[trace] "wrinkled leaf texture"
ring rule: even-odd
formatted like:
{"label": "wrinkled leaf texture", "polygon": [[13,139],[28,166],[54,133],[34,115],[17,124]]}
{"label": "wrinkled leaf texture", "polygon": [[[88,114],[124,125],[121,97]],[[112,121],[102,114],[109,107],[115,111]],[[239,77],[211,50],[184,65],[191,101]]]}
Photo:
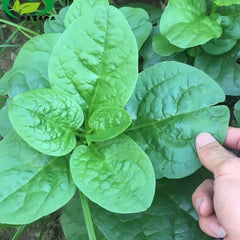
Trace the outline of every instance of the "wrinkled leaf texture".
{"label": "wrinkled leaf texture", "polygon": [[221,18],[219,14],[212,14],[209,16],[206,15],[206,2],[197,0],[169,0],[166,8],[164,11],[160,20],[160,30],[161,34],[165,36],[172,44],[181,48],[187,48],[192,47],[203,44],[212,39],[220,37],[222,33],[221,24]]}
{"label": "wrinkled leaf texture", "polygon": [[219,6],[230,6],[236,4],[240,4],[240,0],[213,0],[214,3]]}
{"label": "wrinkled leaf texture", "polygon": [[114,106],[123,107],[130,97],[136,84],[138,71],[138,51],[135,38],[125,18],[120,11],[113,7],[104,7],[97,11],[89,11],[88,17],[80,17],[71,24],[62,35],[54,48],[49,65],[49,75],[51,86],[54,88],[60,89],[72,95],[81,105],[84,112],[88,106],[88,117],[99,107]]}
{"label": "wrinkled leaf texture", "polygon": [[97,110],[90,116],[88,124],[89,129],[88,132],[87,139],[90,141],[104,141],[112,138],[115,137],[121,133],[130,126],[132,120],[129,114],[123,108],[115,107],[103,107],[105,108],[100,108]]}
{"label": "wrinkled leaf texture", "polygon": [[64,205],[73,197],[76,188],[69,175],[68,160],[64,157],[57,158],[48,156],[36,151],[27,144],[14,132],[12,132],[0,142],[0,222],[8,224],[26,224],[37,220],[38,219],[55,211]]}
{"label": "wrinkled leaf texture", "polygon": [[82,125],[84,116],[79,104],[65,93],[52,89],[41,89],[39,90],[35,90],[20,94],[13,99],[8,109],[10,121],[17,132],[28,144],[37,150],[48,155],[57,156],[65,155],[66,154],[73,150],[76,145],[76,139],[75,135],[79,127]]}
{"label": "wrinkled leaf texture", "polygon": [[192,205],[191,198],[192,193],[199,184],[205,179],[210,177],[206,171],[198,171],[197,173],[187,178],[179,180],[167,180],[165,179],[158,181],[154,200],[152,206],[145,212],[134,214],[116,214],[105,210],[94,204],[91,204],[91,209],[93,220],[100,230],[108,240],[177,240],[181,239],[188,240],[211,240],[212,238],[204,234],[199,228],[198,217]]}
{"label": "wrinkled leaf texture", "polygon": [[72,4],[70,6],[65,18],[64,23],[65,21],[65,26],[67,27],[79,17],[85,15],[85,13],[87,17],[88,12],[99,7],[103,6],[107,6],[109,5],[108,0],[74,0]]}
{"label": "wrinkled leaf texture", "polygon": [[225,96],[219,85],[206,74],[191,66],[173,61],[174,62],[162,62],[151,67],[140,73],[136,88],[132,97],[127,105],[127,110],[130,114],[133,120],[133,125],[128,129],[127,134],[137,142],[152,161],[155,171],[156,177],[181,178],[189,175],[194,172],[201,166],[195,151],[195,138],[197,134],[204,131],[212,133],[222,144],[224,140],[228,129],[229,113],[227,106],[221,106],[209,107],[225,100]]}
{"label": "wrinkled leaf texture", "polygon": [[107,141],[95,143],[89,146],[81,145],[77,147],[71,155],[70,164],[70,170],[74,181],[77,187],[92,201],[110,211],[121,213],[131,213],[143,211],[150,207],[154,196],[155,188],[155,177],[152,165],[148,157],[134,141],[126,135],[122,134],[117,137]]}

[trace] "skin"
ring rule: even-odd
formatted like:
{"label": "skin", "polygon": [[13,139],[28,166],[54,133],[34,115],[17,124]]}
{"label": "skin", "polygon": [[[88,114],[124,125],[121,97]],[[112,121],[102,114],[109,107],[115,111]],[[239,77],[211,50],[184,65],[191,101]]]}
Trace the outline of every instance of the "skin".
{"label": "skin", "polygon": [[[203,165],[214,174],[214,180],[207,179],[194,191],[192,198],[193,204],[199,216],[199,223],[201,230],[210,236],[217,238],[224,238],[224,240],[240,240],[240,158],[237,157],[232,153],[228,151],[222,146],[208,133],[200,133],[196,139],[196,147],[199,158]],[[225,146],[236,150],[240,150],[240,128],[234,128],[230,127],[228,130],[226,140],[224,144]]]}

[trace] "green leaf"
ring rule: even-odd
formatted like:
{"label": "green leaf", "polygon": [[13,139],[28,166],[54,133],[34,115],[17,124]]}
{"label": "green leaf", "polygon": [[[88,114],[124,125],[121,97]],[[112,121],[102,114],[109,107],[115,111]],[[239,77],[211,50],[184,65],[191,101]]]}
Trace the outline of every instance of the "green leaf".
{"label": "green leaf", "polygon": [[228,107],[224,106],[208,107],[224,100],[225,96],[218,84],[207,75],[201,71],[188,65],[176,62],[162,62],[140,73],[138,82],[134,93],[127,106],[127,110],[134,121],[132,127],[128,130],[127,134],[135,140],[148,155],[151,160],[155,170],[156,177],[160,178],[164,176],[170,178],[182,178],[194,172],[201,166],[195,151],[195,138],[197,134],[204,131],[212,133],[222,144],[224,141],[228,127],[229,115]]}
{"label": "green leaf", "polygon": [[237,42],[239,37],[240,37],[240,32],[239,25],[236,25],[234,19],[227,16],[222,16],[222,26],[223,32],[220,38],[216,39],[212,39],[212,40],[208,42],[204,45],[202,47],[206,53],[214,55],[219,55],[229,51],[230,50],[234,47]]}
{"label": "green leaf", "polygon": [[176,46],[170,43],[167,38],[160,33],[154,36],[153,37],[153,48],[156,53],[162,56],[169,56],[177,52],[179,52],[183,51],[183,49]]}
{"label": "green leaf", "polygon": [[6,106],[5,106],[1,109],[0,110],[0,135],[3,137],[7,136],[13,129],[13,128],[9,120],[8,115],[8,110]]}
{"label": "green leaf", "polygon": [[233,110],[234,116],[236,118],[238,126],[240,126],[240,100],[238,101],[237,102],[234,106],[234,112]]}
{"label": "green leaf", "polygon": [[152,24],[156,24],[158,23],[160,19],[162,14],[162,10],[161,9],[154,6],[142,3],[130,3],[125,6],[136,8],[140,8],[143,9],[147,12],[149,16],[149,20]]}
{"label": "green leaf", "polygon": [[26,144],[14,131],[0,142],[0,223],[13,224],[26,224],[34,221],[57,210],[70,200],[74,194],[76,189],[69,175],[68,162],[66,158],[60,157],[62,158],[51,157],[40,153],[33,149],[27,144]]}
{"label": "green leaf", "polygon": [[187,48],[203,44],[212,39],[220,37],[222,33],[221,24],[221,18],[219,14],[212,14],[209,16],[206,15],[206,2],[197,0],[169,0],[166,8],[162,15],[160,22],[160,30],[161,34],[167,38],[171,44],[175,45],[181,48]]}
{"label": "green leaf", "polygon": [[86,15],[87,17],[88,12],[99,7],[103,6],[107,6],[109,5],[108,0],[74,0],[72,4],[70,6],[65,18],[65,26],[67,27],[75,20],[81,16]]}
{"label": "green leaf", "polygon": [[35,90],[16,96],[12,101],[9,107],[9,117],[13,126],[19,135],[31,146],[37,150],[48,155],[57,156],[65,155],[66,154],[73,150],[76,145],[76,140],[75,136],[77,129],[83,124],[83,114],[81,109],[77,102],[66,94],[57,90],[49,89],[43,89],[39,90]]}
{"label": "green leaf", "polygon": [[213,0],[214,3],[219,6],[230,6],[236,4],[240,4],[240,0]]}
{"label": "green leaf", "polygon": [[152,42],[153,44],[153,37],[159,33],[159,28],[158,26],[154,26],[152,32],[150,36],[147,40],[142,47],[140,51],[140,54],[143,59],[143,68],[144,70],[160,62],[172,60],[183,62],[187,62],[188,59],[187,56],[185,52],[178,53],[167,57],[164,57],[160,55],[155,53],[153,49]]}
{"label": "green leaf", "polygon": [[207,53],[203,53],[200,55],[196,57],[194,65],[196,67],[208,74],[211,77],[221,86],[224,91],[226,95],[236,96],[240,96],[240,81],[239,77],[240,71],[240,67],[238,63],[237,64],[237,60],[240,56],[240,42],[238,42],[234,48],[230,51],[224,54],[216,56],[208,55]]}
{"label": "green leaf", "polygon": [[153,199],[155,188],[155,178],[153,169],[150,161],[147,156],[139,147],[135,142],[125,135],[121,135],[111,140],[90,145],[89,147],[85,146],[80,146],[75,149],[70,160],[70,167],[73,179],[78,188],[92,201],[105,208],[110,211],[121,213],[132,213],[142,211],[146,209],[150,206]]}
{"label": "green leaf", "polygon": [[147,12],[143,9],[139,8],[127,7],[123,7],[119,10],[123,13],[127,20],[134,34],[138,45],[138,49],[142,49],[141,48],[143,44],[149,36],[151,32],[152,28],[152,24],[149,21],[149,16]]}
{"label": "green leaf", "polygon": [[[44,22],[44,32],[47,33],[60,33],[64,32],[65,28],[64,22],[65,16],[69,8],[70,7],[64,7],[59,11],[58,15],[54,15],[52,16]],[[55,20],[51,19],[53,16]]]}
{"label": "green leaf", "polygon": [[210,240],[212,238],[204,234],[199,227],[198,218],[191,201],[191,196],[196,187],[203,181],[207,174],[203,170],[187,178],[180,180],[165,180],[158,181],[156,193],[152,206],[146,211],[142,213],[125,215],[113,213],[107,211],[94,204],[91,205],[91,208],[94,221],[106,238],[110,240],[159,240],[177,240],[181,239],[188,240]]}
{"label": "green leaf", "polygon": [[7,83],[8,87],[7,94],[13,97],[21,93],[32,90],[36,89],[45,88],[49,88],[48,75],[48,62],[54,45],[61,34],[57,33],[47,34],[37,36],[33,38],[23,45],[17,57],[11,70],[1,78],[0,82]]}
{"label": "green leaf", "polygon": [[121,133],[130,126],[132,120],[128,113],[123,108],[115,107],[103,107],[105,108],[100,108],[93,113],[90,117],[88,123],[89,132],[87,136],[88,141],[104,141],[112,138],[115,137]]}
{"label": "green leaf", "polygon": [[[64,233],[65,236],[67,240],[89,240],[84,218],[83,213],[78,193],[72,199],[71,201],[70,201],[63,207],[62,212],[61,223]],[[94,224],[95,233],[96,237],[97,240],[105,240],[104,236],[102,234]]]}
{"label": "green leaf", "polygon": [[93,112],[100,107],[113,106],[123,107],[130,97],[136,85],[138,69],[138,51],[135,38],[125,18],[120,11],[113,7],[105,7],[97,11],[90,11],[87,17],[83,17],[78,19],[71,24],[62,35],[54,48],[49,65],[49,76],[52,87],[60,89],[70,94],[80,103],[84,111],[88,106],[88,117]]}

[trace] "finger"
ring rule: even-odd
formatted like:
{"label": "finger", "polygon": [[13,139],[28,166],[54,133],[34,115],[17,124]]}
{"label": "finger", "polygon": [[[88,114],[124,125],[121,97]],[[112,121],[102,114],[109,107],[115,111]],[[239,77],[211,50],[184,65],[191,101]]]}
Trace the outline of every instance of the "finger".
{"label": "finger", "polygon": [[226,138],[224,145],[228,147],[233,149],[238,150],[240,149],[240,128],[229,127],[228,130]]}
{"label": "finger", "polygon": [[201,133],[197,136],[196,141],[196,149],[200,160],[205,167],[212,172],[218,171],[218,167],[225,161],[226,161],[234,156],[233,154],[228,151],[216,141],[213,137],[213,136],[208,133]]}
{"label": "finger", "polygon": [[212,179],[207,179],[196,189],[192,196],[192,200],[194,207],[200,216],[208,216],[212,215],[214,211],[213,202],[213,191],[214,183]]}
{"label": "finger", "polygon": [[208,235],[217,238],[223,238],[227,236],[226,232],[222,226],[220,225],[216,216],[217,215],[211,215],[206,217],[202,216],[199,217],[199,225],[202,231],[206,233]]}

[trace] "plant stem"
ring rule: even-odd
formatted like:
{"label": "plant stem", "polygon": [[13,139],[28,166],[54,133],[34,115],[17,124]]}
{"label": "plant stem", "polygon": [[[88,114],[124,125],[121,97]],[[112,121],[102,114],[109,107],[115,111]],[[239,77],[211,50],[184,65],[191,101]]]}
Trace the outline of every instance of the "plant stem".
{"label": "plant stem", "polygon": [[19,238],[22,234],[28,227],[30,225],[21,225],[18,229],[17,231],[11,239],[12,240],[18,240]]}
{"label": "plant stem", "polygon": [[211,12],[211,14],[215,13],[216,11],[217,6],[214,2],[212,5]]}
{"label": "plant stem", "polygon": [[32,30],[22,26],[18,24],[16,24],[12,22],[2,19],[0,19],[0,22],[10,25],[15,27],[21,31],[21,30],[32,34],[35,36],[39,35],[40,34]]}
{"label": "plant stem", "polygon": [[88,233],[89,239],[90,240],[96,240],[96,238],[93,225],[92,219],[88,203],[88,200],[86,196],[80,191],[79,192],[79,193],[81,201],[83,212]]}

